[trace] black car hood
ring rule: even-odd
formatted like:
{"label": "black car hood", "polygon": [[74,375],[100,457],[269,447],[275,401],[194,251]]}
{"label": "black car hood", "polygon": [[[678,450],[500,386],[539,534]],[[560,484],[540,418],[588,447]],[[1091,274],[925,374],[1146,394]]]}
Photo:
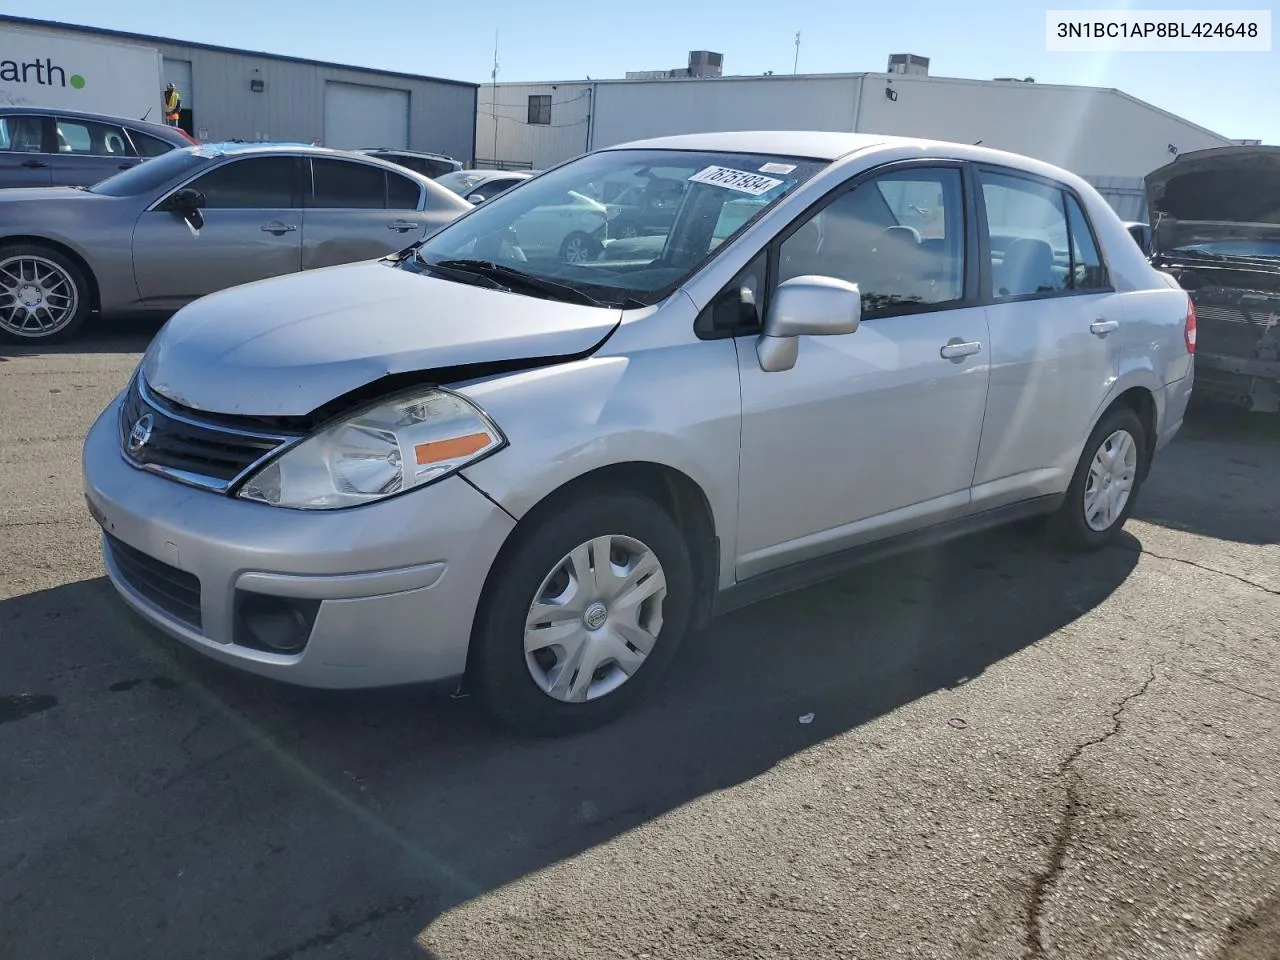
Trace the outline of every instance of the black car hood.
{"label": "black car hood", "polygon": [[1145,185],[1150,222],[1153,226],[1153,249],[1158,252],[1200,241],[1234,238],[1280,237],[1280,146],[1233,146],[1216,148],[1189,153],[1147,175]]}

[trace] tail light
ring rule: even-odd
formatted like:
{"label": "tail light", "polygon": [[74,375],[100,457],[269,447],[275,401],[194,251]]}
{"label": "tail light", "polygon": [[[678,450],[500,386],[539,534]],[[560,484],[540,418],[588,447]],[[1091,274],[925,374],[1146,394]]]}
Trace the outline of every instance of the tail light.
{"label": "tail light", "polygon": [[1187,301],[1187,310],[1184,329],[1184,337],[1187,351],[1190,355],[1195,353],[1197,330],[1197,320],[1195,306],[1189,295]]}

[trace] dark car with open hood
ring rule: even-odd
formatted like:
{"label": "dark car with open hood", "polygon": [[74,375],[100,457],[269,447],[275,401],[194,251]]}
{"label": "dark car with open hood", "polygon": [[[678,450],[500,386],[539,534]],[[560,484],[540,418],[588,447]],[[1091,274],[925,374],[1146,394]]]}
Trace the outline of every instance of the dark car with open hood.
{"label": "dark car with open hood", "polygon": [[1231,146],[1188,153],[1146,176],[1146,190],[1152,228],[1152,265],[1173,275],[1190,296],[1196,308],[1198,340],[1195,358],[1197,393],[1256,411],[1280,413],[1280,146]]}

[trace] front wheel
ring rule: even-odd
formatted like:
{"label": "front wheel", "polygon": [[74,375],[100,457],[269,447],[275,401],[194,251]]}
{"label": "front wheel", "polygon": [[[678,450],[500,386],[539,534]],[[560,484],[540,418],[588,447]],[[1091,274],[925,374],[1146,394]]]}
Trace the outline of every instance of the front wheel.
{"label": "front wheel", "polygon": [[676,524],[658,504],[635,495],[600,495],[560,509],[517,536],[513,549],[491,574],[473,638],[471,672],[477,695],[491,714],[518,732],[547,736],[579,732],[602,725],[621,713],[650,687],[674,655],[690,619],[693,576],[688,548]]}
{"label": "front wheel", "polygon": [[1085,446],[1063,504],[1053,519],[1053,531],[1057,540],[1068,548],[1087,550],[1097,549],[1113,541],[1131,513],[1147,467],[1146,432],[1138,415],[1130,407],[1118,407],[1103,417],[1094,430]]}

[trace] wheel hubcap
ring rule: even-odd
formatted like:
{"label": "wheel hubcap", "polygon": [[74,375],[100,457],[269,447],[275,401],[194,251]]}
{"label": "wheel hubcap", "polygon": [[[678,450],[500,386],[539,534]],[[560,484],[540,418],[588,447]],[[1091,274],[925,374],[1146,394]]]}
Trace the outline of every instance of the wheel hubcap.
{"label": "wheel hubcap", "polygon": [[655,553],[642,542],[622,535],[607,535],[584,542],[560,560],[543,581],[527,614],[524,641],[526,664],[535,683],[548,695],[563,702],[583,702],[596,699],[617,689],[639,670],[656,644],[662,627],[662,604],[666,594],[665,574]]}
{"label": "wheel hubcap", "polygon": [[1091,463],[1084,493],[1084,514],[1087,525],[1095,531],[1102,532],[1111,528],[1122,514],[1130,497],[1137,471],[1137,443],[1127,430],[1116,430],[1099,446]]}
{"label": "wheel hubcap", "polygon": [[75,316],[79,303],[79,294],[71,278],[58,264],[40,256],[21,256],[0,260],[0,327],[17,336],[38,338],[51,335],[66,326]]}
{"label": "wheel hubcap", "polygon": [[587,252],[585,243],[580,239],[575,239],[570,241],[567,247],[567,260],[574,263],[581,262],[587,259]]}

